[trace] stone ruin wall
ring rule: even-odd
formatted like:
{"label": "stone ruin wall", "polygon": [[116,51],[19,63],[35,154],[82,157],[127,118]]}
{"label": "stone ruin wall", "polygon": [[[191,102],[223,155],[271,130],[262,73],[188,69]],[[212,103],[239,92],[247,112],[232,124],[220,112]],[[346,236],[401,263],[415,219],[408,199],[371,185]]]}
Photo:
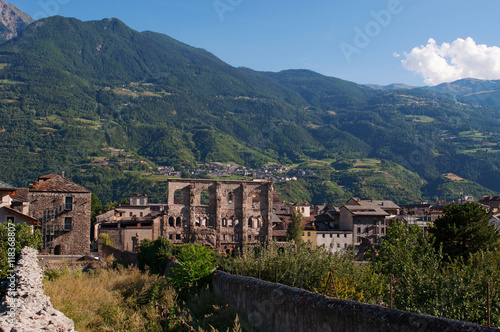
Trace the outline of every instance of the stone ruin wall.
{"label": "stone ruin wall", "polygon": [[[161,229],[162,236],[166,237],[174,243],[200,243],[209,245],[221,252],[227,252],[246,245],[256,244],[268,241],[272,238],[272,202],[274,189],[271,182],[265,181],[235,181],[191,180],[169,180],[167,211]],[[174,197],[177,190],[182,199],[179,204],[175,204]],[[201,197],[203,193],[208,194],[208,204],[202,204]]]}
{"label": "stone ruin wall", "polygon": [[17,332],[21,331],[26,332],[46,331],[69,332],[74,331],[74,323],[61,312],[53,308],[49,297],[44,294],[42,281],[43,275],[42,270],[38,264],[37,250],[29,247],[24,247],[21,252],[21,256],[15,269],[13,277],[9,279],[8,291],[0,304],[0,332]]}

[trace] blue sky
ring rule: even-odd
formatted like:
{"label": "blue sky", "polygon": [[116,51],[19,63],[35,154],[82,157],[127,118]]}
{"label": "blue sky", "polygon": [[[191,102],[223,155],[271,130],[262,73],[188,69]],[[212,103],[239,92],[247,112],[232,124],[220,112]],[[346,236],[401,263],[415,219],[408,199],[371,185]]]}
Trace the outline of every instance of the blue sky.
{"label": "blue sky", "polygon": [[500,79],[500,53],[499,26],[500,0],[466,0],[317,0],[313,3],[303,0],[273,1],[251,0],[146,0],[140,1],[118,0],[11,0],[10,2],[35,18],[57,15],[75,17],[84,21],[115,17],[137,31],[149,30],[163,33],[190,45],[206,49],[232,66],[243,66],[262,71],[278,71],[288,69],[310,69],[322,74],[360,83],[386,84],[401,83],[412,85],[436,84],[466,77],[489,79]]}

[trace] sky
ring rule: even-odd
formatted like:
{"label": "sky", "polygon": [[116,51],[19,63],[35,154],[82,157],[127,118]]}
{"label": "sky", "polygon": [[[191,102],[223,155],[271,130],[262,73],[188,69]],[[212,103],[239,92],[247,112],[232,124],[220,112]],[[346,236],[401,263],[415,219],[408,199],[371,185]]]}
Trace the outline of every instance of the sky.
{"label": "sky", "polygon": [[500,1],[496,0],[320,0],[309,1],[301,0],[146,0],[140,1],[114,0],[6,0],[36,19],[56,15],[74,17],[83,21],[116,17],[135,30],[160,32],[192,46],[205,49],[234,67],[244,66],[255,70],[275,72],[288,69],[309,69],[322,74],[362,84],[382,84],[402,83],[415,86],[434,85],[463,78],[500,79]]}

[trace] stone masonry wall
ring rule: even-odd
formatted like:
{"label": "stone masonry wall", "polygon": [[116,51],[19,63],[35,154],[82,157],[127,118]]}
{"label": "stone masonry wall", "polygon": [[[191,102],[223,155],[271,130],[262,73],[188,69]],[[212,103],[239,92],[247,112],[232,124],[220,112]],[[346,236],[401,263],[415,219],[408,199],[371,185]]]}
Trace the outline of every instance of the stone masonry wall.
{"label": "stone masonry wall", "polygon": [[500,329],[488,328],[473,324],[411,313],[352,301],[334,299],[320,294],[312,293],[307,291],[248,277],[236,276],[217,271],[213,280],[213,288],[216,293],[227,300],[233,309],[242,314],[246,315],[256,331],[291,332],[317,331],[328,332],[334,331],[351,332],[359,331],[382,332],[437,332],[441,331],[454,332],[466,331],[470,332],[495,331],[500,331]]}
{"label": "stone masonry wall", "polygon": [[[9,279],[9,286],[7,295],[3,297],[0,307],[0,332],[16,332],[55,331],[59,332],[68,331],[74,331],[74,323],[61,312],[53,308],[49,298],[44,294],[42,280],[43,276],[42,271],[38,264],[37,254],[37,250],[28,247],[24,247],[21,252],[21,256],[15,270],[15,278]],[[10,287],[11,283],[15,288],[13,291]]]}

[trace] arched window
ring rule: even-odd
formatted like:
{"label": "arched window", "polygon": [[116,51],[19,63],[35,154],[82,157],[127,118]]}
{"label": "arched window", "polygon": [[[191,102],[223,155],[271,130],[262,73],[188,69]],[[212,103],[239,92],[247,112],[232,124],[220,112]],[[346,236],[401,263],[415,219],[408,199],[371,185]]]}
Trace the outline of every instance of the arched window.
{"label": "arched window", "polygon": [[252,194],[252,209],[256,210],[254,209],[260,210],[260,204],[261,200],[260,193],[256,192]]}
{"label": "arched window", "polygon": [[176,219],[176,227],[181,227],[181,219],[182,218],[178,217]]}
{"label": "arched window", "polygon": [[227,225],[227,220],[228,219],[224,218],[222,220],[222,227],[227,227],[228,223]]}
{"label": "arched window", "polygon": [[253,226],[253,221],[251,217],[250,219],[249,217],[248,222],[247,224],[249,228],[252,228]]}
{"label": "arched window", "polygon": [[207,225],[207,218],[205,217],[204,216],[201,220],[201,225],[202,227],[206,227]]}
{"label": "arched window", "polygon": [[239,221],[236,217],[236,219],[234,219],[234,224],[235,228],[237,226],[239,226]]}
{"label": "arched window", "polygon": [[174,204],[185,204],[185,203],[182,190],[178,189],[179,190],[175,190],[174,195]]}
{"label": "arched window", "polygon": [[229,218],[228,223],[228,227],[233,227],[233,218]]}
{"label": "arched window", "polygon": [[187,218],[183,217],[185,218],[182,218],[182,227],[188,227],[188,222]]}
{"label": "arched window", "polygon": [[174,227],[174,219],[175,218],[171,217],[168,219],[168,223],[170,227]]}
{"label": "arched window", "polygon": [[227,196],[227,202],[228,204],[232,204],[234,201],[234,196],[232,192],[229,192]]}
{"label": "arched window", "polygon": [[200,196],[200,205],[209,205],[209,194],[208,190],[202,190]]}
{"label": "arched window", "polygon": [[200,227],[200,219],[201,218],[197,217],[195,219],[195,225],[196,227]]}

